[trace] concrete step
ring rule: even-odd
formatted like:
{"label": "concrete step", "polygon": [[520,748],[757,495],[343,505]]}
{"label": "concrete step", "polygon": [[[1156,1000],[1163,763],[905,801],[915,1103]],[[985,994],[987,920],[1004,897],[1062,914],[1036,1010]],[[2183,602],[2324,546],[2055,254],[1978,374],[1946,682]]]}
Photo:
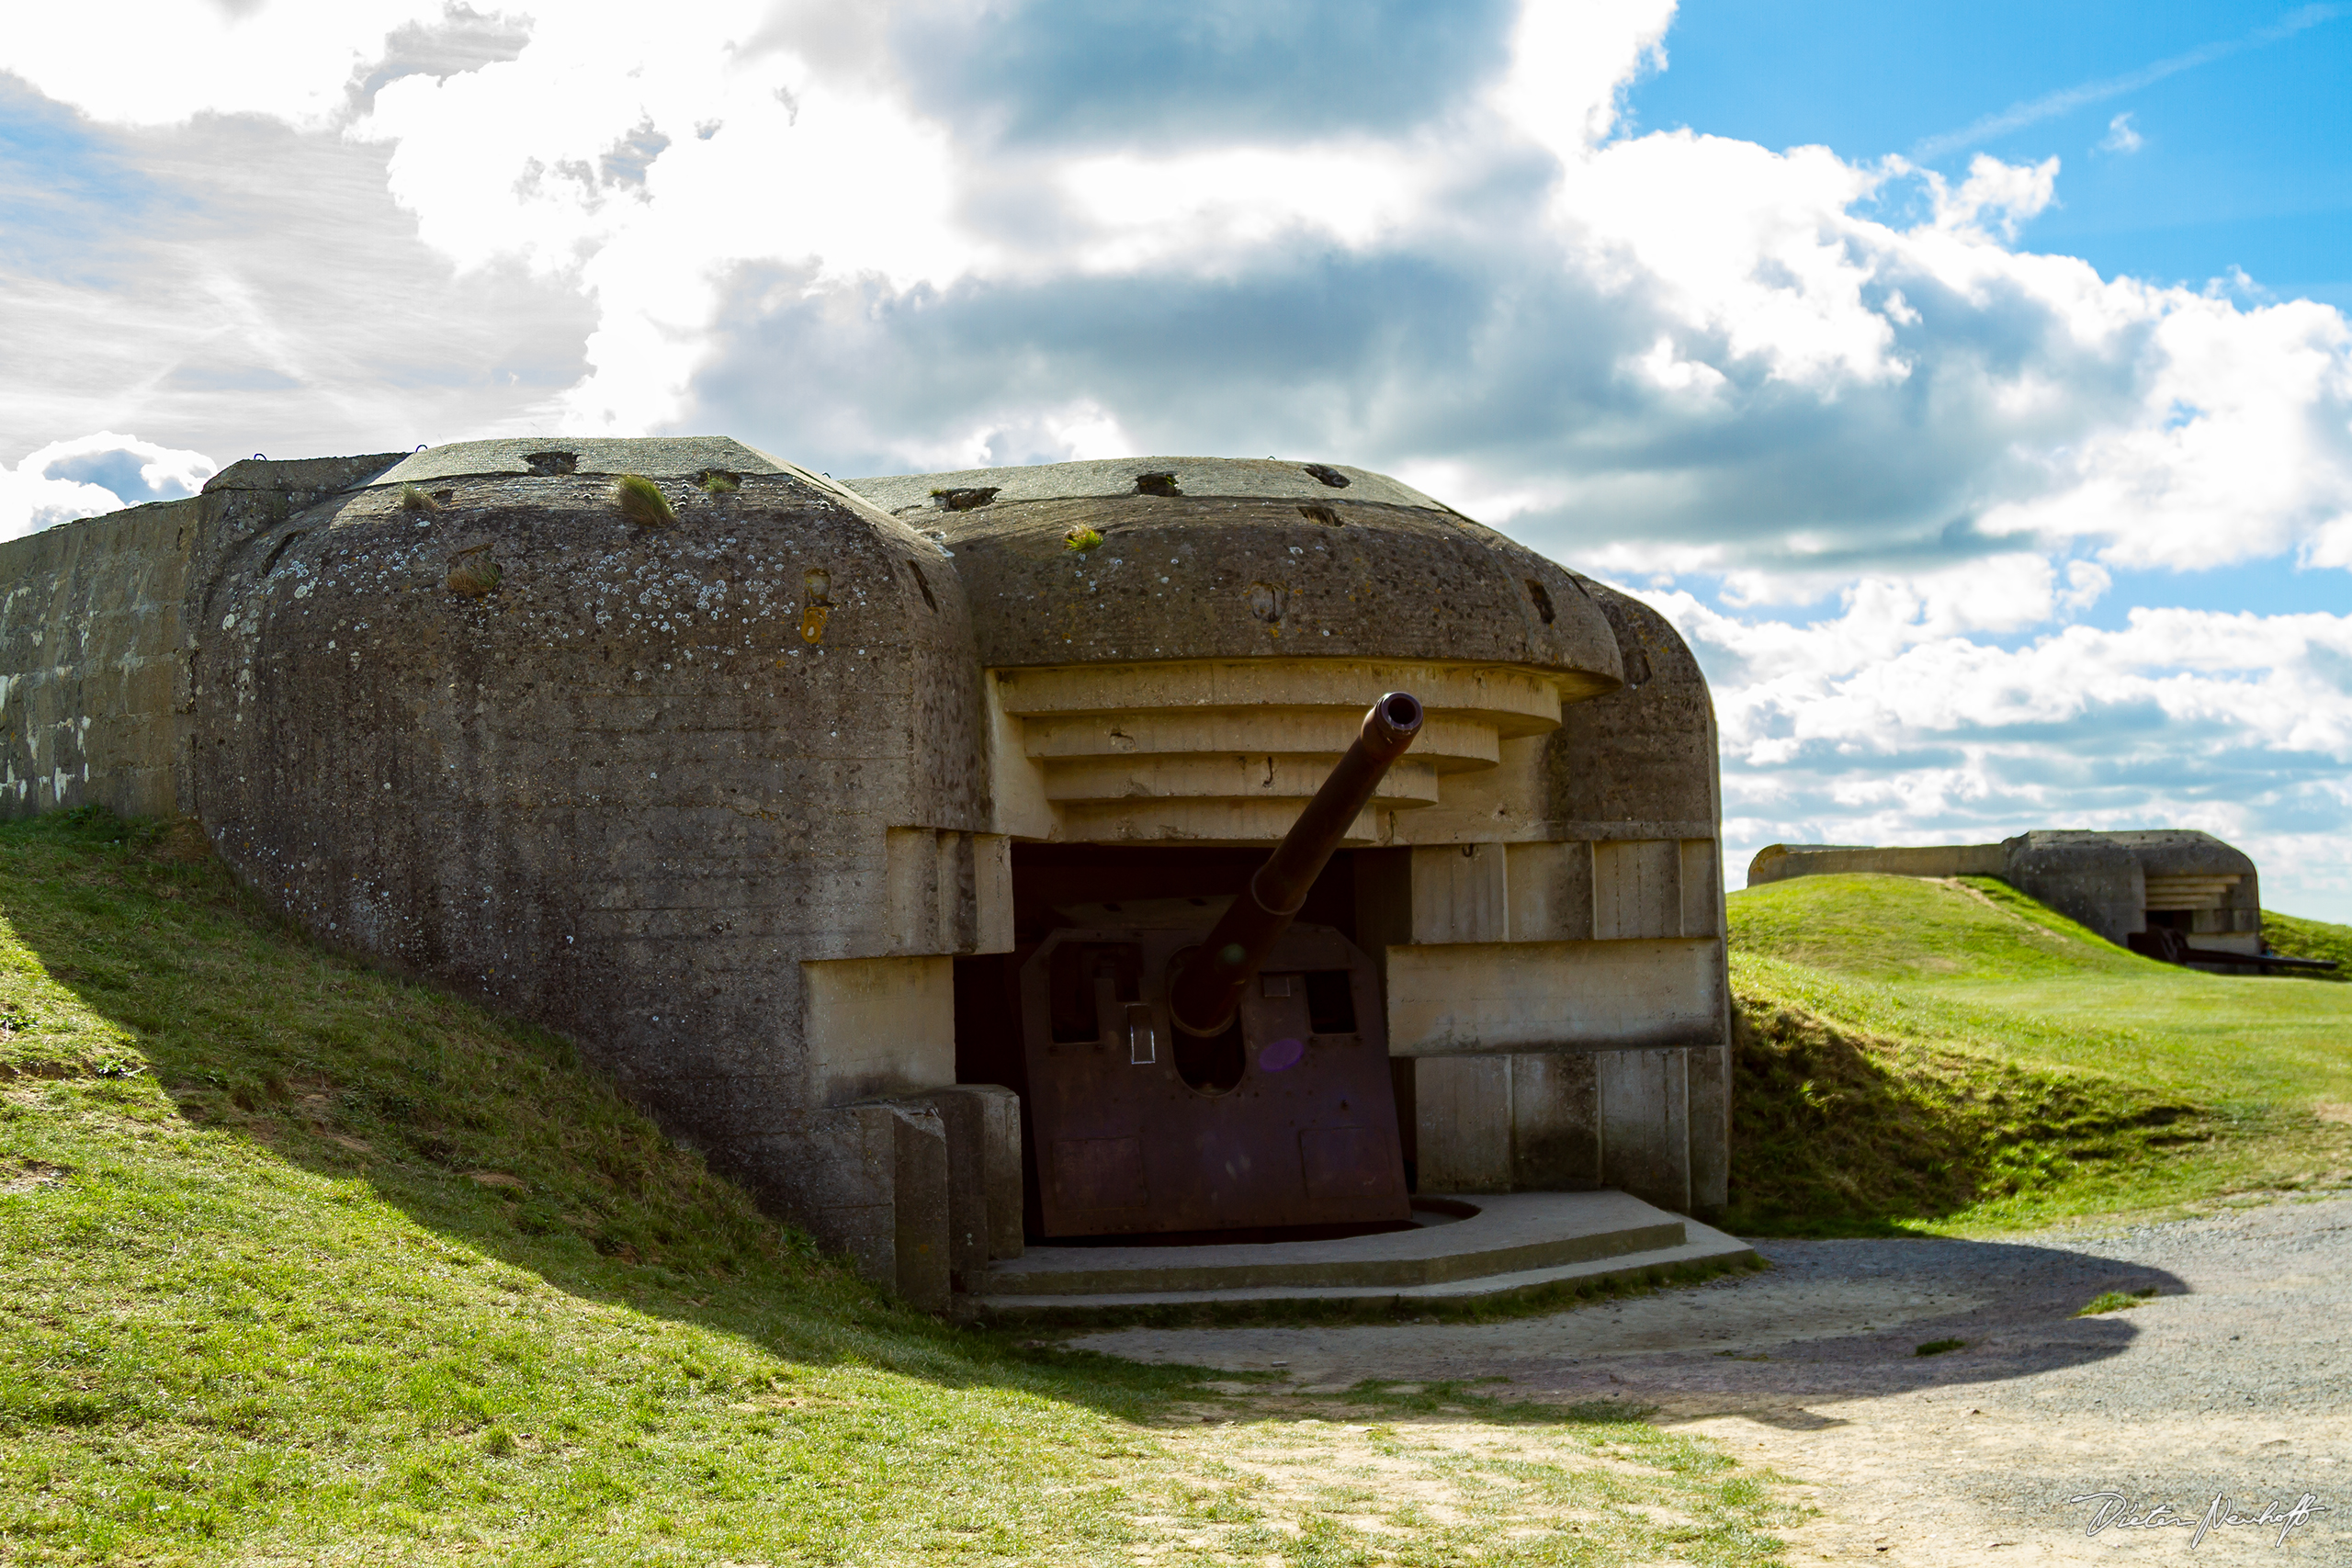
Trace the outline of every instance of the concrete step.
{"label": "concrete step", "polygon": [[1271,1303],[1366,1304],[1499,1301],[1576,1283],[1636,1277],[1688,1266],[1736,1266],[1756,1260],[1746,1243],[1616,1191],[1417,1198],[1416,1229],[1340,1240],[1169,1247],[1039,1247],[989,1268],[975,1291],[957,1299],[958,1315],[1070,1317],[1164,1307],[1261,1309]]}

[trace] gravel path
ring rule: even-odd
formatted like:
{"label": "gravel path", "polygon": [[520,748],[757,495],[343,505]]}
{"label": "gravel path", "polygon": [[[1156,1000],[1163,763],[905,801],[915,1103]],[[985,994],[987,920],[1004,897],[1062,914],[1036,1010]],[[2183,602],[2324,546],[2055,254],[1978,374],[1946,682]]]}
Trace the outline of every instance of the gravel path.
{"label": "gravel path", "polygon": [[[1245,1369],[1283,1364],[1299,1393],[1334,1392],[1360,1380],[1508,1379],[1510,1395],[1564,1401],[1617,1397],[1657,1407],[1658,1423],[1705,1432],[1738,1454],[1800,1483],[1820,1516],[1790,1535],[1790,1561],[1946,1564],[2156,1561],[2352,1564],[2352,1198],[2278,1200],[2155,1226],[2049,1234],[2007,1240],[1757,1241],[1773,1269],[1540,1318],[1481,1325],[1109,1331],[1075,1343],[1124,1357]],[[2192,1547],[2190,1529],[2112,1527],[2087,1536],[2093,1507],[2068,1497],[2120,1492],[2137,1518],[2161,1502],[2196,1519],[2221,1493],[2244,1515],[2290,1508],[2307,1493],[2322,1506],[2277,1546],[2278,1528],[2221,1527]],[[2087,1318],[2071,1315],[2095,1295],[2109,1291],[2157,1292],[2137,1308]],[[1921,1358],[1920,1344],[1951,1337],[1963,1348]]]}

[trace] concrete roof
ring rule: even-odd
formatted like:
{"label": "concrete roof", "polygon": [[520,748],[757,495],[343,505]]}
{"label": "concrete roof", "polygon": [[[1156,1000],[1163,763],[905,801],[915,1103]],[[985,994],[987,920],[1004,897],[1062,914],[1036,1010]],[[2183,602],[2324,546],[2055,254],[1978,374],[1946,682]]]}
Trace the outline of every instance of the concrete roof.
{"label": "concrete roof", "polygon": [[638,473],[650,478],[690,478],[714,468],[740,474],[803,474],[807,472],[729,437],[589,438],[542,436],[464,442],[429,447],[413,454],[372,480],[377,485],[417,483],[457,478],[546,473],[528,460],[535,455],[559,453],[571,457],[573,472],[586,474]]}
{"label": "concrete roof", "polygon": [[[545,475],[551,471],[584,475],[638,474],[654,479],[690,479],[714,468],[739,476],[788,476],[831,494],[860,511],[875,504],[865,496],[840,481],[725,436],[674,436],[628,438],[535,436],[454,443],[414,452],[370,480],[370,488],[432,482],[455,479]],[[533,464],[532,457],[559,453],[572,460],[569,470]]]}
{"label": "concrete roof", "polygon": [[1137,493],[1138,475],[1172,474],[1177,493],[1182,496],[1222,499],[1250,498],[1309,502],[1348,500],[1446,512],[1452,510],[1394,479],[1347,465],[1315,464],[1311,467],[1345,482],[1336,485],[1312,472],[1306,462],[1191,457],[1140,457],[851,479],[847,483],[884,510],[902,516],[910,509],[941,509],[936,497],[942,491],[995,490],[994,503],[1127,496]]}

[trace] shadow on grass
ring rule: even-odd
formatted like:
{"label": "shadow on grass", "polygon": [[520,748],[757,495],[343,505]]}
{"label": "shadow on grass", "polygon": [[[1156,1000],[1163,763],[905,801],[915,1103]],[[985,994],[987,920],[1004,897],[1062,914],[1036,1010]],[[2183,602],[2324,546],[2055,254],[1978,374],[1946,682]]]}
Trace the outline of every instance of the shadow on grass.
{"label": "shadow on grass", "polygon": [[[448,1245],[529,1273],[567,1294],[694,1325],[798,1362],[862,1364],[948,1386],[1014,1388],[1138,1420],[1156,1419],[1167,1394],[1196,1385],[1203,1370],[1060,1352],[1015,1325],[996,1332],[953,1327],[895,1306],[668,1140],[560,1039],[318,948],[236,886],[191,823],[125,821],[87,809],[0,826],[0,915],[46,975],[18,986],[0,1016],[0,1076],[85,1080],[150,1073],[180,1119],[232,1136],[254,1154],[337,1182],[356,1179]],[[2030,1145],[2047,1142],[2078,1158],[2102,1145],[2152,1148],[2194,1109],[2108,1100],[2055,1078],[2016,1071],[2008,1087],[1963,1083],[1808,1019],[1785,1013],[1742,1023],[1732,1224],[1750,1232],[1897,1230],[1899,1218],[1951,1213],[1980,1198]]]}
{"label": "shadow on grass", "polygon": [[[94,808],[0,825],[0,916],[47,976],[18,976],[17,998],[0,1017],[0,1078],[119,1079],[149,1073],[186,1122],[232,1134],[265,1156],[337,1181],[361,1178],[383,1200],[452,1246],[528,1272],[567,1294],[695,1324],[808,1364],[856,1362],[950,1386],[1003,1385],[1144,1418],[1163,1392],[1195,1382],[1194,1371],[1057,1356],[1045,1345],[948,1325],[897,1306],[666,1138],[562,1040],[322,950],[238,887],[191,822],[125,820]],[[53,987],[70,994],[101,1026],[62,1005]]]}
{"label": "shadow on grass", "polygon": [[1987,1201],[2146,1169],[2169,1149],[2208,1142],[2219,1128],[2212,1111],[2090,1075],[2031,1069],[1978,1055],[1866,1036],[1794,1007],[1740,998],[1735,1008],[1731,1201],[1722,1224],[1741,1235],[1891,1236],[1910,1234],[1907,1223],[1944,1218]]}
{"label": "shadow on grass", "polygon": [[1373,1411],[1389,1418],[1468,1417],[1491,1425],[1601,1427],[1644,1425],[1658,1407],[1636,1400],[1603,1397],[1563,1404],[1525,1398],[1509,1399],[1476,1391],[1482,1386],[1509,1381],[1492,1377],[1418,1382],[1401,1379],[1366,1378],[1329,1397]]}

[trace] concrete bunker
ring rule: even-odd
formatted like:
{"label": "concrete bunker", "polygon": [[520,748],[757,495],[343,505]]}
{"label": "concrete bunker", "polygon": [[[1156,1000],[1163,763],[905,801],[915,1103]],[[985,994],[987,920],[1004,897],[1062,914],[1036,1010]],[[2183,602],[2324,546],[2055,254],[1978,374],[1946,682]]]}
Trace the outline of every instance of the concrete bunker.
{"label": "concrete bunker", "polygon": [[[1663,1210],[1702,1214],[1725,1201],[1730,1071],[1713,712],[1695,662],[1662,617],[1376,473],[1332,465],[1166,457],[836,482],[729,439],[531,440],[344,459],[232,465],[195,498],[73,524],[0,547],[15,593],[0,615],[7,810],[81,804],[193,814],[238,874],[320,939],[566,1032],[680,1138],[877,1279],[934,1304],[1039,1239],[1150,1234],[1288,1235],[1402,1224],[1394,1199],[1618,1188]],[[1132,1037],[1176,951],[1216,919],[1335,768],[1376,699],[1401,691],[1419,700],[1419,733],[1351,819],[1244,1001],[1255,1043]],[[1130,1106],[1129,1130],[1105,1133],[1040,1101],[1036,1047],[1127,1052],[1122,1068],[1164,1067],[1208,1116],[1278,1089],[1263,1137],[1207,1156],[1209,1122],[1172,1134],[1171,1100]],[[669,515],[616,505],[621,475],[658,485]]]}
{"label": "concrete bunker", "polygon": [[2286,973],[2335,967],[2323,961],[2289,958],[2271,952],[2262,936],[2258,873],[2250,856],[2209,834],[2186,829],[2118,831],[2033,830],[1996,843],[1938,846],[1771,845],[1757,853],[1748,870],[1749,886],[1809,874],[1857,872],[1939,877],[1979,875],[1998,877],[2116,944],[2160,961],[2225,973]]}

